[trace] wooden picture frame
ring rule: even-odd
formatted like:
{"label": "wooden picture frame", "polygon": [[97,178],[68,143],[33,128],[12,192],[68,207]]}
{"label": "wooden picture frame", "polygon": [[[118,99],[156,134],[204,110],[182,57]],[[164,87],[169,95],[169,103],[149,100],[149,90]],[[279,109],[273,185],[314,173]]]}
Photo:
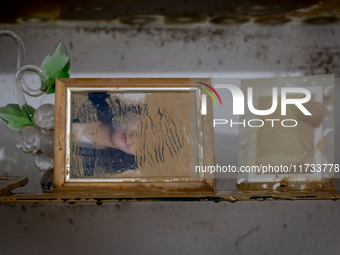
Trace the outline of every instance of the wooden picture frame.
{"label": "wooden picture frame", "polygon": [[[201,90],[191,84],[199,80],[210,83],[210,79],[170,78],[131,78],[77,79],[56,79],[55,112],[54,185],[56,189],[73,188],[81,189],[86,188],[139,189],[154,189],[158,190],[190,192],[194,191],[215,192],[215,178],[214,173],[195,173],[195,165],[214,166],[214,136],[212,122],[213,118],[212,109],[212,99],[207,99],[207,115],[200,114],[201,104]],[[136,128],[136,132],[150,138],[149,134],[152,129],[153,141],[141,138],[141,143],[133,143],[133,154],[126,153],[133,156],[142,162],[126,176],[120,172],[111,172],[108,177],[103,166],[100,171],[94,168],[93,172],[95,176],[88,177],[78,163],[77,139],[74,135],[76,116],[81,116],[82,121],[93,114],[84,105],[88,101],[81,99],[92,95],[100,97],[105,93],[105,100],[110,106],[110,112],[115,111],[115,119],[118,115],[116,109],[110,102],[126,100],[119,108],[121,113],[123,108],[127,109],[127,105],[132,105],[130,109],[136,109],[135,105],[140,104],[139,111],[143,111],[138,120],[134,120]],[[167,150],[179,150],[169,154],[174,157],[173,162],[163,159],[162,163],[158,163],[148,168],[144,161],[150,160],[144,151],[154,148],[156,154],[160,152],[164,142],[161,138],[165,137],[165,133],[171,134],[166,136],[167,141],[176,140],[180,145]],[[157,122],[150,117],[146,118],[145,112],[150,113],[150,109],[157,109],[162,129],[158,127]],[[135,104],[128,98],[136,95],[144,95],[143,99],[146,103],[138,99]],[[119,144],[120,140],[114,140],[111,130],[108,135],[112,138],[114,145]],[[186,118],[177,116],[182,112],[186,112]],[[127,133],[122,134],[127,145]],[[174,125],[172,132],[166,123],[172,126],[171,121]],[[124,118],[128,114],[128,110],[121,114]],[[184,155],[190,154],[190,163]],[[95,140],[96,148],[102,145]],[[144,170],[138,177],[135,172]],[[101,113],[96,112],[93,116],[98,117]],[[154,170],[151,175],[148,171],[149,168]],[[155,168],[157,164],[163,171]],[[170,102],[181,102],[175,105]],[[155,100],[158,106],[153,106]],[[97,162],[106,162],[104,159]],[[147,123],[150,118],[151,125]],[[190,152],[184,149],[189,148]],[[171,115],[171,119],[166,118]]]}

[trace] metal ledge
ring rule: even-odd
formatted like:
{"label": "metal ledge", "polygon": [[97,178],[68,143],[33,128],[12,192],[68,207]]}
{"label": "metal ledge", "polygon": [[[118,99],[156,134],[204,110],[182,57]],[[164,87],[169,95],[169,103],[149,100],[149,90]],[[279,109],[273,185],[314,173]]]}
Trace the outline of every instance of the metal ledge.
{"label": "metal ledge", "polygon": [[95,190],[82,191],[70,190],[56,191],[51,193],[31,194],[8,194],[0,197],[0,203],[71,203],[69,204],[88,202],[100,204],[104,202],[155,202],[176,201],[180,202],[197,201],[210,201],[217,202],[226,201],[230,202],[247,201],[258,201],[309,200],[331,200],[335,201],[340,199],[340,192],[336,190],[332,191],[320,191],[316,192],[310,191],[269,192],[265,191],[252,192],[230,191],[213,193],[213,192],[172,193],[156,191],[146,190],[131,191],[125,190],[97,189]]}

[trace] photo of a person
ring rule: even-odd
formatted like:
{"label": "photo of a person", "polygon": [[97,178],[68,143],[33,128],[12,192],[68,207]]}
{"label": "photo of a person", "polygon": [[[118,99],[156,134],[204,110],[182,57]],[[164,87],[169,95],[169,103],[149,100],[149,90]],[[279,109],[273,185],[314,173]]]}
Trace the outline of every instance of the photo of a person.
{"label": "photo of a person", "polygon": [[190,144],[189,137],[190,125],[188,93],[173,93],[169,95],[162,93],[139,93],[137,99],[131,94],[124,94],[96,92],[92,93],[75,93],[72,99],[73,109],[72,116],[72,156],[71,169],[72,177],[77,178],[90,177],[113,178],[119,174],[160,176],[188,176],[190,161]]}
{"label": "photo of a person", "polygon": [[[87,95],[90,103],[87,108],[92,108],[94,117],[92,122],[81,123],[79,119],[73,119],[73,134],[74,140],[78,145],[78,153],[82,155],[84,172],[85,176],[91,176],[95,175],[95,168],[105,168],[107,173],[121,173],[125,171],[134,169],[136,165],[134,158],[136,153],[133,143],[133,136],[137,134],[141,123],[140,116],[140,105],[127,105],[119,100],[119,98],[115,98],[114,102],[110,102],[111,100],[110,95],[106,93],[90,93]],[[117,105],[118,111],[113,112],[112,103]]]}

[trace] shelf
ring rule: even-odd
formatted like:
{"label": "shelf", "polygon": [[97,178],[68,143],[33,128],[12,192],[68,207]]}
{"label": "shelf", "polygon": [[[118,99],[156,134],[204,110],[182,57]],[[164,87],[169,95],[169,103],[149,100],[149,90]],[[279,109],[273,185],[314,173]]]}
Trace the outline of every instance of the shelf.
{"label": "shelf", "polygon": [[152,1],[147,0],[133,1],[125,1],[95,0],[83,1],[79,0],[57,1],[26,0],[26,1],[8,1],[2,4],[0,19],[0,23],[5,24],[52,25],[69,25],[73,23],[78,26],[87,26],[82,22],[95,22],[91,25],[98,25],[98,21],[115,26],[125,25],[129,26],[160,25],[164,26],[177,24],[186,25],[209,23],[213,25],[237,25],[247,23],[252,23],[252,18],[256,24],[275,25],[279,25],[293,22],[293,18],[296,20],[302,19],[302,23],[313,24],[328,24],[337,22],[339,19],[339,0],[330,0],[320,1],[316,0],[294,1],[285,1],[273,0],[268,3],[258,0],[217,1],[201,0],[189,0],[184,2],[180,0]]}
{"label": "shelf", "polygon": [[71,203],[69,204],[88,202],[100,204],[104,202],[147,202],[176,201],[180,202],[195,201],[211,201],[215,202],[226,201],[230,202],[245,201],[268,201],[299,200],[340,200],[340,192],[336,190],[332,191],[325,191],[313,192],[309,191],[271,192],[266,191],[250,192],[231,191],[214,193],[212,192],[175,193],[169,193],[157,191],[143,190],[134,191],[105,189],[95,190],[83,191],[69,190],[56,191],[51,193],[31,194],[23,194],[13,193],[2,196],[0,196],[0,203]]}

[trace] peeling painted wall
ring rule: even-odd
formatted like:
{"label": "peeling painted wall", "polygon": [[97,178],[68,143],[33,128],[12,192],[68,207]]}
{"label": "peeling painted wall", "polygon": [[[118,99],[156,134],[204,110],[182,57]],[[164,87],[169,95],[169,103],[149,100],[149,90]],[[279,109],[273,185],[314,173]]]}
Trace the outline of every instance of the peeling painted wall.
{"label": "peeling painted wall", "polygon": [[[339,202],[327,201],[296,201],[284,202],[200,203],[127,203],[95,205],[80,204],[70,205],[0,205],[0,254],[46,254],[75,253],[79,254],[112,253],[185,254],[247,254],[262,250],[261,254],[334,254],[339,248]],[[163,29],[159,28],[105,29],[52,28],[26,27],[8,27],[20,35],[26,46],[26,63],[39,65],[45,56],[51,53],[61,40],[66,44],[71,60],[71,77],[194,77],[233,78],[236,84],[240,78],[255,78],[297,75],[335,73],[339,78],[340,70],[340,26],[307,26],[289,25],[275,27],[246,25],[219,29],[199,28],[187,29],[179,28]],[[17,191],[40,192],[39,181],[41,174],[35,167],[32,156],[22,154],[15,146],[15,134],[6,128],[4,122],[0,120],[0,174],[25,175],[29,177],[29,184]],[[8,38],[0,38],[0,106],[15,102],[12,81],[17,59],[15,44]],[[228,134],[222,129],[215,129],[216,149],[216,162],[222,165],[235,162],[236,151],[233,146],[234,133]],[[36,98],[29,98],[28,102],[34,106],[53,101],[53,95]],[[36,88],[36,76],[28,76],[28,82]],[[235,188],[229,182],[224,187]],[[221,111],[221,107],[214,110]]]}

